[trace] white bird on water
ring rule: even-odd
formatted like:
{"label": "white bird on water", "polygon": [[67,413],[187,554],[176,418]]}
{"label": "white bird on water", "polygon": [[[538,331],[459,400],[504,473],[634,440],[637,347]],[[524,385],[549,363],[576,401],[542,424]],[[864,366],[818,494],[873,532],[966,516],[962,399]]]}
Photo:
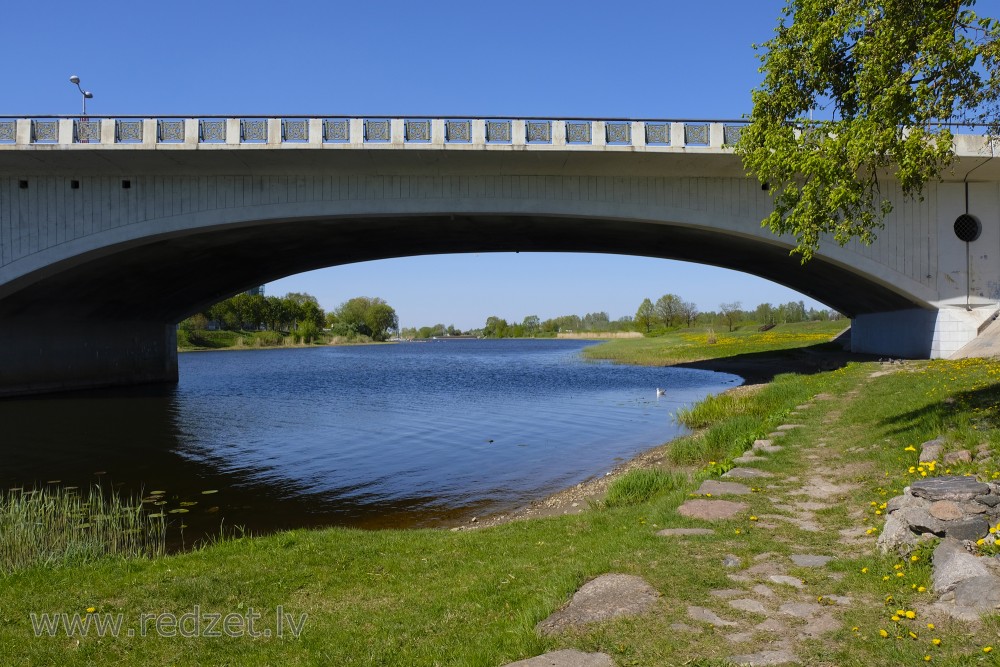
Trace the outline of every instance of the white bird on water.
{"label": "white bird on water", "polygon": [[665,394],[665,390],[661,388],[657,388],[656,391],[656,395],[657,397],[664,396]]}

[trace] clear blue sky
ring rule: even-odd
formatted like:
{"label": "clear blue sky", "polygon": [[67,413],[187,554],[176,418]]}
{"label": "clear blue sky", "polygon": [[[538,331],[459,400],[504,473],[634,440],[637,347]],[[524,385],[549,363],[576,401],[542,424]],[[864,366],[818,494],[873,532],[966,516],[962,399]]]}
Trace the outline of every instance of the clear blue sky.
{"label": "clear blue sky", "polygon": [[[3,12],[4,35],[0,45],[0,115],[73,114],[80,109],[80,94],[67,78],[76,73],[95,98],[88,103],[89,114],[374,115],[477,115],[734,119],[750,111],[750,90],[760,81],[752,43],[769,39],[784,4],[783,0],[635,1],[628,3],[538,0],[534,3],[273,1],[140,3],[115,0],[97,3],[57,0],[45,3],[6,2]],[[532,313],[544,318],[604,310],[613,318],[633,314],[643,298],[673,292],[709,311],[736,299],[748,307],[803,299],[808,306],[821,306],[789,289],[747,275],[699,265],[631,257],[524,253],[407,258],[332,268],[291,277],[266,285],[269,295],[301,290],[316,295],[327,310],[355,295],[382,296],[397,310],[403,327],[443,323],[465,328],[480,326],[490,314],[517,321]]]}

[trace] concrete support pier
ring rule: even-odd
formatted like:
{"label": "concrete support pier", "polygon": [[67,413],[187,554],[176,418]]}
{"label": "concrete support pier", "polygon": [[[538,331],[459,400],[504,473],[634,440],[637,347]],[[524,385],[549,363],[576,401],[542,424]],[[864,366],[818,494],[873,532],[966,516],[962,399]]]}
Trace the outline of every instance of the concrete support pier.
{"label": "concrete support pier", "polygon": [[157,382],[176,382],[178,378],[175,325],[151,322],[83,321],[0,320],[0,397]]}

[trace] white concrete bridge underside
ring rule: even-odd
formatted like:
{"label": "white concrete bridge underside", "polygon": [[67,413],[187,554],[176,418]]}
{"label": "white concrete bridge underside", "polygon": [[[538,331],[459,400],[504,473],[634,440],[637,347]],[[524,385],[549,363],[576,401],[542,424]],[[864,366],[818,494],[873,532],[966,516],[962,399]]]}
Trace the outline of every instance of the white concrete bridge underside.
{"label": "white concrete bridge underside", "polygon": [[[686,260],[740,270],[787,285],[853,318],[852,343],[856,351],[911,357],[947,356],[969,341],[995,311],[1000,292],[1000,187],[989,170],[979,170],[986,180],[968,184],[968,211],[984,223],[981,237],[967,244],[956,237],[952,222],[966,210],[966,183],[945,182],[932,186],[921,203],[894,196],[896,208],[874,246],[825,244],[817,258],[804,266],[788,254],[791,245],[759,227],[771,204],[758,184],[742,175],[738,160],[725,148],[653,150],[619,146],[588,150],[509,146],[458,150],[381,146],[382,150],[282,150],[238,145],[195,150],[108,146],[21,146],[18,151],[0,145],[0,395],[176,379],[175,323],[187,315],[247,287],[306,270],[373,259],[453,252],[546,251],[613,253]],[[966,171],[986,160],[968,157]]]}

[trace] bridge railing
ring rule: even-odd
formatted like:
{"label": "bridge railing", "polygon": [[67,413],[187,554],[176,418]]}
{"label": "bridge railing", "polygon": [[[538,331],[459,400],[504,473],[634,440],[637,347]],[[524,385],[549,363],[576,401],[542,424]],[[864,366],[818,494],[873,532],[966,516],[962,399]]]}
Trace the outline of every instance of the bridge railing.
{"label": "bridge railing", "polygon": [[615,148],[724,148],[737,142],[745,121],[720,121],[641,119],[452,117],[394,117],[376,116],[354,117],[264,116],[143,117],[129,116],[88,117],[48,117],[0,117],[0,149],[27,146],[60,146],[113,148],[204,147],[274,148],[317,147],[343,148],[374,147],[454,148],[518,146],[578,150]]}

